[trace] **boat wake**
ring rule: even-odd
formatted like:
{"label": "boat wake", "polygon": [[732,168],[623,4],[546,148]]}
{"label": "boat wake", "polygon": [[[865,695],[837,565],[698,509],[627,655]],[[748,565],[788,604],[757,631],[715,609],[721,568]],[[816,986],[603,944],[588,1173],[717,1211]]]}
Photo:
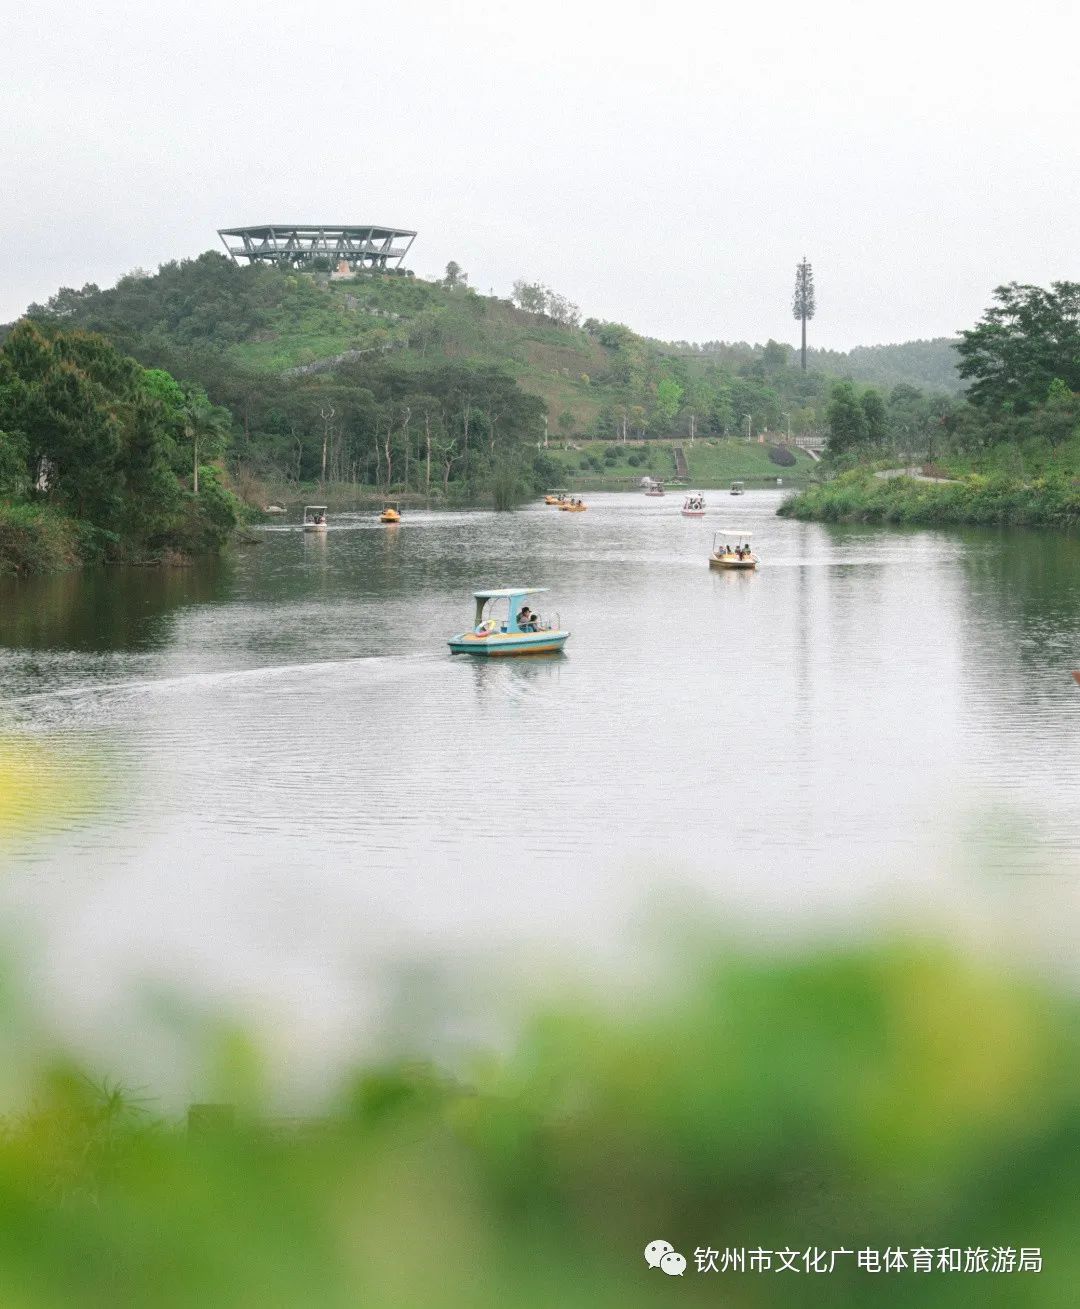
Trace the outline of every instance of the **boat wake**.
{"label": "boat wake", "polygon": [[92,682],[14,697],[2,701],[2,708],[15,709],[59,701],[146,694],[166,694],[172,691],[198,687],[217,687],[234,683],[242,685],[278,678],[282,679],[297,675],[323,675],[362,670],[373,671],[398,667],[404,664],[435,663],[438,657],[429,651],[402,656],[374,656],[190,673],[169,677],[136,679],[114,682]]}

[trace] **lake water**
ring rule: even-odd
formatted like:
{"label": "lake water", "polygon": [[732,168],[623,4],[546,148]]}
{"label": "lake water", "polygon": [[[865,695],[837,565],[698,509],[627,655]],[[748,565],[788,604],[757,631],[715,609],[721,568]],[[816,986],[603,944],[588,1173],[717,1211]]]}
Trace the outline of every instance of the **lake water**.
{"label": "lake water", "polygon": [[[57,578],[0,589],[0,740],[48,761],[72,794],[1,849],[0,905],[19,936],[35,943],[37,977],[59,1024],[98,1032],[115,1057],[138,1046],[161,982],[204,1005],[225,1000],[281,1036],[282,1048],[306,1067],[380,1028],[412,977],[491,958],[626,964],[636,920],[721,915],[764,932],[865,920],[885,903],[926,928],[961,905],[1005,948],[1065,955],[1080,918],[1080,691],[1068,675],[1080,662],[1080,540],[1028,533],[891,530],[799,524],[774,517],[781,492],[751,491],[739,501],[712,491],[705,521],[681,518],[678,496],[596,495],[581,516],[538,506],[510,514],[409,512],[400,528],[381,528],[371,515],[336,515],[325,537],[276,524],[226,562],[187,571],[126,570]],[[536,607],[573,631],[564,656],[489,662],[448,655],[445,637],[472,624],[472,589],[518,583],[552,588]],[[714,529],[749,528],[762,562],[757,574],[715,573],[706,564]]]}

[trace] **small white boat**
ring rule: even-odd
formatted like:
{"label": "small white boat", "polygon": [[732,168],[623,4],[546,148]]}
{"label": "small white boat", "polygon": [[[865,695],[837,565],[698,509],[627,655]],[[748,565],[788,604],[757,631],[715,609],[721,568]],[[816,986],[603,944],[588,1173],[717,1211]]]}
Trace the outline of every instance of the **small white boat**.
{"label": "small white boat", "polygon": [[730,495],[741,495],[745,494],[745,484],[741,481],[735,481],[731,484]]}
{"label": "small white boat", "polygon": [[666,494],[663,482],[658,480],[652,480],[646,487],[644,494],[651,497],[662,496]]}
{"label": "small white boat", "polygon": [[327,532],[326,505],[308,505],[304,507],[303,520],[303,531],[308,532]]}
{"label": "small white boat", "polygon": [[703,494],[699,492],[692,492],[685,497],[681,512],[683,516],[692,517],[703,517],[705,513],[705,505]]}

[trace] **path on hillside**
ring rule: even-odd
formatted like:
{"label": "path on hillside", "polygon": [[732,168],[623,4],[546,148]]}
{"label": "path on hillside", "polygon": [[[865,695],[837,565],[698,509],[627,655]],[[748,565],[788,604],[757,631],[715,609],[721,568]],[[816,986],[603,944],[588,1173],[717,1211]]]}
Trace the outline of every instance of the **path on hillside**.
{"label": "path on hillside", "polygon": [[960,484],[960,479],[928,476],[922,473],[920,466],[881,470],[876,472],[875,476],[885,480],[905,476],[917,481],[941,484]]}
{"label": "path on hillside", "polygon": [[675,463],[676,477],[685,479],[689,477],[689,471],[682,446],[674,446],[673,452]]}

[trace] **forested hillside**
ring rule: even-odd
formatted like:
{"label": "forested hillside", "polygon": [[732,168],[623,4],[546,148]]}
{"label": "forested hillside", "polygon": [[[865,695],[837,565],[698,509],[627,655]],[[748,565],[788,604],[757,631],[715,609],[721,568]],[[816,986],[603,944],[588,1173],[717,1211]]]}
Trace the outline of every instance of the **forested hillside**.
{"label": "forested hillside", "polygon": [[[112,288],[63,289],[46,304],[30,307],[31,316],[100,332],[141,362],[198,382],[237,419],[236,459],[254,476],[273,479],[334,478],[376,485],[405,484],[416,489],[487,484],[511,447],[518,480],[544,480],[544,465],[529,453],[546,429],[553,438],[625,438],[821,432],[825,429],[830,379],[820,371],[801,372],[786,345],[693,347],[649,341],[621,324],[585,319],[566,298],[536,284],[516,282],[513,302],[475,294],[455,264],[439,283],[388,274],[335,279],[260,267],[241,267],[210,251],[196,259],[164,264],[156,274],[131,273]],[[899,395],[907,423],[919,421],[920,393],[909,385]]]}
{"label": "forested hillside", "polygon": [[[958,342],[949,337],[899,343],[855,347],[847,352],[811,347],[807,350],[808,370],[838,379],[862,382],[884,389],[900,384],[912,386],[924,391],[958,394],[964,385],[959,369]],[[661,346],[690,358],[721,365],[732,372],[753,367],[770,351],[793,353],[786,345],[772,341],[763,346],[740,342],[709,341],[701,344],[682,342]]]}

